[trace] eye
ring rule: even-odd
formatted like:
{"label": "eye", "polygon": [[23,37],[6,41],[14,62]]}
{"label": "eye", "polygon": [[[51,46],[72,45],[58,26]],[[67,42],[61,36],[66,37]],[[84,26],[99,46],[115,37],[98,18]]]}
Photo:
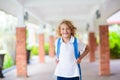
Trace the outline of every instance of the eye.
{"label": "eye", "polygon": [[64,28],[60,29],[63,30],[64,30]]}

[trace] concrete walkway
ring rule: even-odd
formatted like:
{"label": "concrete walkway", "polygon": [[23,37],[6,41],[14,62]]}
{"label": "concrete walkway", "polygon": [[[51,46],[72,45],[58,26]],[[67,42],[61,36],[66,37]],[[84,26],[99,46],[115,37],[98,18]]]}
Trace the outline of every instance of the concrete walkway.
{"label": "concrete walkway", "polygon": [[[26,78],[21,77],[17,77],[16,70],[16,68],[15,68],[12,70],[8,72],[4,73],[5,78],[1,79],[0,80],[56,80],[54,75],[53,75],[56,63],[55,65],[55,58],[51,58],[47,56],[46,55],[46,59],[45,63],[39,63],[38,58],[39,57],[35,57],[31,59],[31,63],[28,66],[28,77]],[[89,63],[88,58],[85,58],[82,62],[82,64],[81,62],[82,70],[83,80],[120,80],[120,67],[119,69],[120,64],[120,60],[111,60],[110,63],[111,75],[109,76],[99,76],[99,66],[98,61],[91,63]]]}

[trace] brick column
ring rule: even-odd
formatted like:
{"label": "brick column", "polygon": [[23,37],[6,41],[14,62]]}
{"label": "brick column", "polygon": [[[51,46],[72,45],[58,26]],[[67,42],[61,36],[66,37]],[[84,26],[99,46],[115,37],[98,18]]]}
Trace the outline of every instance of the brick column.
{"label": "brick column", "polygon": [[88,40],[89,44],[88,42],[89,46],[89,50],[90,58],[90,62],[94,62],[95,60],[95,52],[97,45],[96,46],[97,41],[96,43],[96,38],[94,34],[94,32],[91,32],[90,31]]}
{"label": "brick column", "polygon": [[27,77],[27,61],[26,57],[27,59],[26,50],[26,28],[24,27],[17,27],[16,30],[16,62],[17,72],[17,76],[20,76]]}
{"label": "brick column", "polygon": [[55,55],[54,42],[55,38],[54,40],[54,36],[50,35],[52,36],[49,36],[49,55],[50,57],[54,57]]}
{"label": "brick column", "polygon": [[109,38],[108,33],[108,25],[102,25],[99,27],[100,35],[100,64],[99,69],[100,67],[99,74],[102,75],[109,75],[110,73],[110,56],[109,47],[109,43],[108,36]]}
{"label": "brick column", "polygon": [[44,42],[44,34],[39,34],[39,58],[40,62],[43,62],[41,63],[45,62],[45,57],[44,59],[45,55]]}

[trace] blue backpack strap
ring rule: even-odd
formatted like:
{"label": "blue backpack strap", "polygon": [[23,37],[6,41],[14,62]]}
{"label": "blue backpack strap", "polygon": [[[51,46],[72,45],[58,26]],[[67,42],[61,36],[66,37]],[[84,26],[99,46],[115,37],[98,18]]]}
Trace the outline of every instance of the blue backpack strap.
{"label": "blue backpack strap", "polygon": [[74,42],[73,45],[74,45],[75,57],[76,59],[80,56],[78,48],[77,38],[74,38]]}
{"label": "blue backpack strap", "polygon": [[61,43],[60,42],[61,38],[58,38],[57,45],[57,51],[56,55],[59,60],[60,49]]}
{"label": "blue backpack strap", "polygon": [[[80,55],[80,51],[79,53],[78,47],[77,38],[74,38],[74,42],[73,45],[74,45],[75,57],[76,59],[79,58]],[[80,76],[80,80],[82,80],[82,78],[81,67],[79,63],[78,65]]]}

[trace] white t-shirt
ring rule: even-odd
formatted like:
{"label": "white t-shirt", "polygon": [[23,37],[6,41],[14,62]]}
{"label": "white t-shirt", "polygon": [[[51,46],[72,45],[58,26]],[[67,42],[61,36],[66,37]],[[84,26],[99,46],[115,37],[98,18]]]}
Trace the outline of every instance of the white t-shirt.
{"label": "white t-shirt", "polygon": [[[57,76],[66,77],[70,78],[71,77],[76,77],[81,76],[79,74],[79,70],[77,65],[76,60],[74,53],[74,45],[73,47],[74,38],[72,35],[71,38],[69,42],[65,43],[61,40],[63,39],[60,40],[61,44],[60,48],[59,61],[57,65],[56,66],[55,73],[53,73]],[[78,48],[81,54],[82,54],[85,49],[86,45],[78,40],[77,39],[78,44]],[[55,50],[57,53],[57,44],[58,38],[55,42]]]}

